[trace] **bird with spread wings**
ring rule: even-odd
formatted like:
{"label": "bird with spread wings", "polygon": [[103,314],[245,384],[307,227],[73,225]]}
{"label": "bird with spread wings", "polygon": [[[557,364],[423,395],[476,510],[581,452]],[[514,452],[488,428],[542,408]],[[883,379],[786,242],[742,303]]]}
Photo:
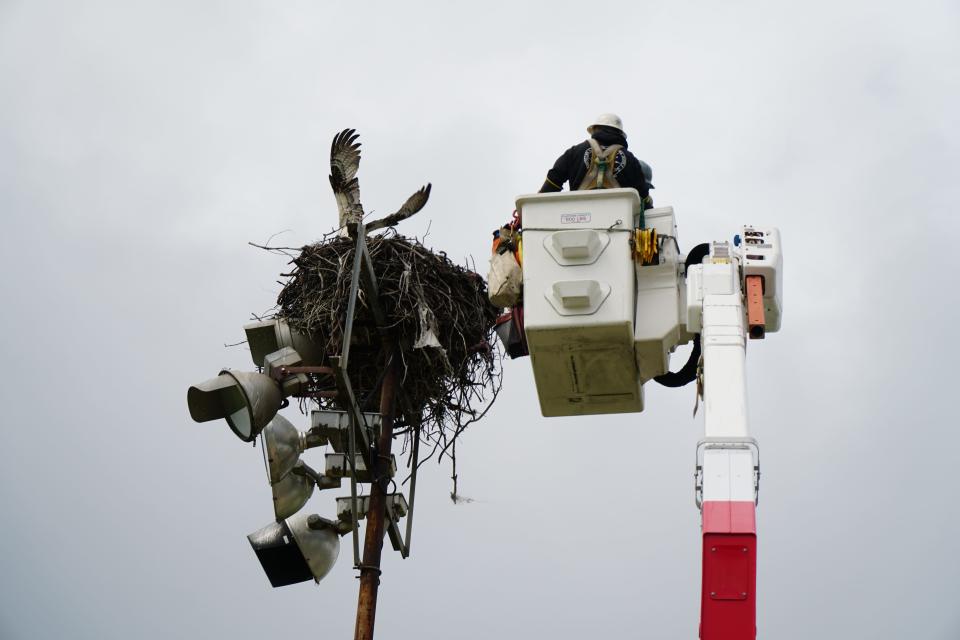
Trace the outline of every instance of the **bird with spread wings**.
{"label": "bird with spread wings", "polygon": [[[359,137],[354,129],[345,129],[335,136],[332,143],[330,161],[331,166],[330,183],[335,195],[338,207],[340,227],[348,230],[352,235],[358,223],[362,221],[364,213],[360,199],[357,175],[360,159],[360,148]],[[408,198],[398,211],[381,219],[376,220],[365,225],[367,232],[395,225],[413,215],[423,208],[429,198],[431,187],[429,183]]]}

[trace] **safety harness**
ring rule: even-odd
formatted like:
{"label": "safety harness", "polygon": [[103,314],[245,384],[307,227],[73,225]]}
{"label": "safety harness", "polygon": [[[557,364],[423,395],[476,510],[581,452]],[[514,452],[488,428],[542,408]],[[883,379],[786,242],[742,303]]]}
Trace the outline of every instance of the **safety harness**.
{"label": "safety harness", "polygon": [[614,144],[603,150],[595,139],[589,137],[588,141],[593,152],[589,169],[577,190],[588,190],[608,188],[620,188],[614,174],[614,166],[617,153],[622,149],[624,145]]}

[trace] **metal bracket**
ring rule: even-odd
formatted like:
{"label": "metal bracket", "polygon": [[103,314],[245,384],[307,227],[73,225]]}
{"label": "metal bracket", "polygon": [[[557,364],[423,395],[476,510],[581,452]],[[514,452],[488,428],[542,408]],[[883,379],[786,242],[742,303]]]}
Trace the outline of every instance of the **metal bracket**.
{"label": "metal bracket", "polygon": [[760,451],[758,443],[754,437],[712,437],[699,440],[696,449],[695,471],[694,475],[695,487],[695,503],[698,509],[702,509],[703,497],[703,454],[706,449],[726,449],[751,450],[753,454],[754,487],[755,505],[759,503],[760,469]]}
{"label": "metal bracket", "polygon": [[420,426],[418,423],[413,432],[413,436],[412,469],[410,477],[410,486],[405,535],[401,537],[398,527],[390,527],[387,531],[394,549],[399,552],[403,558],[409,557],[412,536],[413,514],[414,509],[416,485],[419,463],[419,454]]}
{"label": "metal bracket", "polygon": [[[347,457],[351,470],[351,508],[357,513],[356,456],[359,452],[368,469],[374,469],[373,460],[371,429],[366,423],[347,373],[356,306],[362,279],[367,303],[373,315],[379,332],[383,334],[387,331],[385,316],[379,302],[379,292],[373,265],[366,242],[366,226],[361,221],[357,226],[357,239],[351,277],[351,282],[340,356],[331,358],[332,370],[338,390],[338,399],[346,407],[350,417],[351,427],[349,436]],[[397,523],[390,517],[387,524],[387,532],[395,549],[400,550],[403,557],[407,557]],[[358,518],[353,520],[352,533],[354,564],[356,568],[361,567]]]}

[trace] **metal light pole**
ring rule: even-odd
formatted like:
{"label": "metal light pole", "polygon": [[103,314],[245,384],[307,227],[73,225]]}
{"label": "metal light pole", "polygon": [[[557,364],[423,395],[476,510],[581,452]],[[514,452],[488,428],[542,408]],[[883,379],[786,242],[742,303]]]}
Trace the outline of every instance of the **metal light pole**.
{"label": "metal light pole", "polygon": [[386,516],[386,500],[393,431],[398,373],[392,342],[384,339],[384,353],[388,354],[387,368],[382,382],[380,399],[381,429],[371,467],[374,480],[371,484],[371,489],[362,561],[360,568],[360,582],[355,632],[355,640],[373,640],[377,598],[381,572],[380,567]]}

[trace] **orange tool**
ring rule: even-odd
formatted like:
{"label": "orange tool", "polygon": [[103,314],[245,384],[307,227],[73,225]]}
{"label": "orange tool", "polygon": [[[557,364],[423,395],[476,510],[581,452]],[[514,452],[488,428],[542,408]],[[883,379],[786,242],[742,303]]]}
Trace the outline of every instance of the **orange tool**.
{"label": "orange tool", "polygon": [[763,296],[763,277],[758,275],[746,276],[747,319],[749,335],[751,339],[762,339],[765,335],[765,320]]}

